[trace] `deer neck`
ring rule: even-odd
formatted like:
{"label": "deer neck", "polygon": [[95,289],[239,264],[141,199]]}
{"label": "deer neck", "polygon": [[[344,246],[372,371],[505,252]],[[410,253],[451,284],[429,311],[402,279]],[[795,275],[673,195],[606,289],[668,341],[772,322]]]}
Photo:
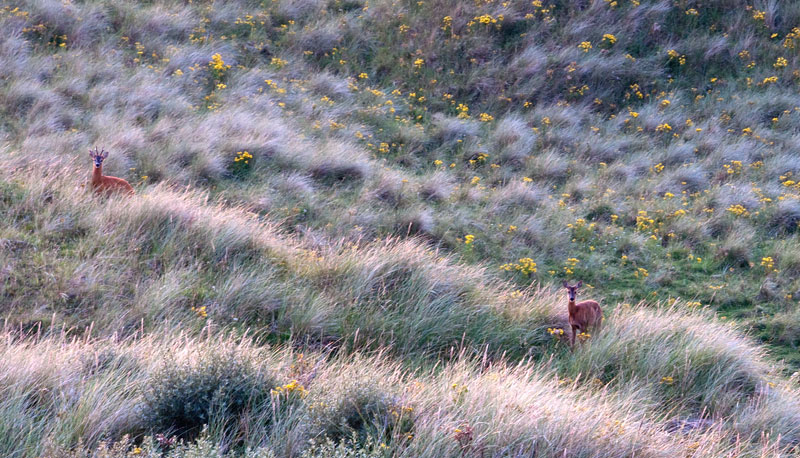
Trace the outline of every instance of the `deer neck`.
{"label": "deer neck", "polygon": [[568,303],[568,311],[570,315],[574,315],[577,310],[577,308],[575,300],[569,300]]}
{"label": "deer neck", "polygon": [[92,178],[92,184],[95,185],[99,185],[102,181],[102,165],[99,167],[93,167]]}

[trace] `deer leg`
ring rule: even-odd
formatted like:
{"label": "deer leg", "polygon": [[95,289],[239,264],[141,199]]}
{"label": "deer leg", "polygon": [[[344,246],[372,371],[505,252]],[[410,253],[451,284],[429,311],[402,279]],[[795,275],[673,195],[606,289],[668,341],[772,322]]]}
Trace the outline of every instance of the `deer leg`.
{"label": "deer leg", "polygon": [[570,346],[574,348],[576,336],[576,329],[579,327],[575,325],[571,325],[571,331]]}

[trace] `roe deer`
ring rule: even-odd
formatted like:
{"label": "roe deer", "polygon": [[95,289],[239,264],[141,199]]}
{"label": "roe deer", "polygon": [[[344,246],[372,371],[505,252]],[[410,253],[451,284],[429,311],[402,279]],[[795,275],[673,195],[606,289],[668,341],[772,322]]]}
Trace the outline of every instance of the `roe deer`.
{"label": "roe deer", "polygon": [[570,346],[573,347],[575,342],[576,330],[580,330],[581,332],[585,332],[590,328],[599,328],[602,322],[602,311],[597,301],[589,300],[576,303],[577,289],[582,286],[582,280],[572,287],[564,280],[563,285],[568,291],[569,300],[568,305],[569,322],[571,329]]}
{"label": "roe deer", "polygon": [[117,177],[107,176],[103,176],[102,171],[102,166],[103,160],[107,158],[109,153],[104,150],[98,151],[96,146],[94,152],[89,148],[89,155],[93,160],[94,164],[91,181],[91,186],[95,193],[108,195],[120,191],[130,195],[135,193],[133,187],[125,180]]}

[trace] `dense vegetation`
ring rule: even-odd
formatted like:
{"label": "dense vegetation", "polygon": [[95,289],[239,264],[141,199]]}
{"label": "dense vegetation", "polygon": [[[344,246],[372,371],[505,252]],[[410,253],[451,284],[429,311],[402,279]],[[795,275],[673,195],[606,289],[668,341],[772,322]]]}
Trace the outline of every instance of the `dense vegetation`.
{"label": "dense vegetation", "polygon": [[[0,310],[6,323],[0,348],[0,454],[7,456],[216,456],[223,453],[256,456],[765,456],[791,452],[800,442],[800,401],[795,370],[800,366],[800,202],[799,3],[596,1],[320,0],[137,2],[27,0],[0,4]],[[560,281],[581,279],[590,286],[580,293],[603,303],[607,325],[571,353],[559,336],[566,314]],[[110,150],[105,173],[126,178],[138,189],[135,198],[98,198],[85,189],[91,164],[85,151],[96,144]]]}

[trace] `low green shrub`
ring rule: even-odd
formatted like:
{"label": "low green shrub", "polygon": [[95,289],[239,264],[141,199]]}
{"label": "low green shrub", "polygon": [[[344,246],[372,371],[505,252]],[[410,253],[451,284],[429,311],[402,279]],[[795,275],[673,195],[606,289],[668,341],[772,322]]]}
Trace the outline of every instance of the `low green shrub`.
{"label": "low green shrub", "polygon": [[[352,439],[351,442],[361,446],[370,442],[379,440],[387,444],[394,438],[408,437],[412,432],[414,425],[412,408],[379,387],[365,382],[351,382],[335,393],[310,402],[308,406],[311,428],[318,436],[332,441],[337,444],[347,439]],[[341,455],[345,456],[362,456],[360,455]],[[339,444],[334,449],[339,449]]]}
{"label": "low green shrub", "polygon": [[226,430],[239,428],[238,418],[246,412],[257,411],[262,414],[270,411],[271,399],[270,390],[278,385],[270,374],[262,373],[250,362],[229,352],[210,355],[195,363],[166,363],[152,376],[144,394],[144,422],[153,432],[175,434],[182,438],[188,439],[196,437],[205,425],[217,425]]}
{"label": "low green shrub", "polygon": [[[300,456],[303,458],[375,458],[385,456],[384,454],[377,454],[370,451],[373,446],[372,440],[363,445],[359,445],[358,435],[335,442],[329,438],[319,443],[315,443]],[[382,444],[385,448],[387,444]]]}

